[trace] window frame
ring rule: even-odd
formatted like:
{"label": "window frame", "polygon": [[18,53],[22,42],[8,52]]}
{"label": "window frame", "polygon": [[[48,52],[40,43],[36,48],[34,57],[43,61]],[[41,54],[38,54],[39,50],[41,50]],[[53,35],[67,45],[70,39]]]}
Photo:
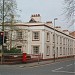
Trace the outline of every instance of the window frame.
{"label": "window frame", "polygon": [[[39,41],[40,39],[40,31],[32,31],[32,41]],[[33,33],[38,33],[37,39],[35,38],[35,34]]]}
{"label": "window frame", "polygon": [[23,39],[23,36],[22,31],[17,31],[17,39]]}
{"label": "window frame", "polygon": [[[35,45],[33,46],[32,47],[32,54],[37,55],[39,54],[40,46],[39,45]],[[34,47],[38,47],[37,53],[36,50],[34,52]]]}
{"label": "window frame", "polygon": [[48,32],[46,33],[47,41],[48,43],[50,40],[50,33]]}
{"label": "window frame", "polygon": [[47,46],[46,49],[47,49],[46,52],[46,56],[49,56],[50,54],[50,46]]}

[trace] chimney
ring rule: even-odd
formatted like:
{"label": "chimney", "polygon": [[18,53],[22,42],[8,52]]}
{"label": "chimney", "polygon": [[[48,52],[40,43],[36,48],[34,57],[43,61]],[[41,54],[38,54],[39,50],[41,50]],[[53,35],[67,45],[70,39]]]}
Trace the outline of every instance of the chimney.
{"label": "chimney", "polygon": [[70,31],[70,35],[75,37],[75,31],[71,32]]}
{"label": "chimney", "polygon": [[33,14],[32,16],[31,14],[31,19],[33,19],[37,22],[41,22],[41,18],[40,14]]}
{"label": "chimney", "polygon": [[47,21],[46,24],[47,26],[51,26],[52,28],[53,24],[52,26],[52,21]]}
{"label": "chimney", "polygon": [[69,31],[67,30],[63,30],[63,32],[69,35]]}
{"label": "chimney", "polygon": [[55,29],[62,31],[61,26],[56,26]]}

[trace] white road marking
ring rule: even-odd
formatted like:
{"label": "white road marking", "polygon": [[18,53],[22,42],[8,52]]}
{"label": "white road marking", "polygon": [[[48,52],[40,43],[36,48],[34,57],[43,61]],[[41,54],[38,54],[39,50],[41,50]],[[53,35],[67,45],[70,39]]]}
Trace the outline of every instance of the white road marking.
{"label": "white road marking", "polygon": [[75,72],[71,72],[65,71],[52,71],[54,72],[58,72],[63,73],[61,72],[66,73],[70,73],[73,74],[71,73],[75,74]]}
{"label": "white road marking", "polygon": [[[70,73],[70,74],[75,74],[75,72],[69,72],[69,71],[58,71],[64,67],[57,68],[57,69],[52,70],[52,72],[59,72],[59,73],[62,73],[63,72],[63,73]],[[68,67],[74,64],[65,65]],[[74,63],[75,64],[75,63]]]}
{"label": "white road marking", "polygon": [[66,66],[68,67],[72,65],[74,64],[70,64],[68,65]]}
{"label": "white road marking", "polygon": [[63,68],[64,67],[62,67],[52,70],[53,71],[59,70]]}

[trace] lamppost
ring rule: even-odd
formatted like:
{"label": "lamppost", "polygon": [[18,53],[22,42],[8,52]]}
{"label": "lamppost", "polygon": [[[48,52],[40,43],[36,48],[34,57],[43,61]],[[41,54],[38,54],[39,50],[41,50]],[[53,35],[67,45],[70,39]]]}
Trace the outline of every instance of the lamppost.
{"label": "lamppost", "polygon": [[54,63],[55,61],[55,21],[59,19],[58,18],[54,18]]}

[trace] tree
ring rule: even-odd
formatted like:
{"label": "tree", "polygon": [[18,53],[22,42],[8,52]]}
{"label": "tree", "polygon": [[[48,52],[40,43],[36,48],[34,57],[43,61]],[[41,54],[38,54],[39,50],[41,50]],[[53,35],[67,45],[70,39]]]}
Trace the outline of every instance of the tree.
{"label": "tree", "polygon": [[65,11],[66,17],[68,21],[69,24],[70,22],[70,25],[73,25],[75,21],[74,16],[75,18],[75,0],[64,0],[65,4]]}
{"label": "tree", "polygon": [[[4,22],[6,22],[10,21],[11,16],[12,15],[10,14],[15,15],[17,7],[16,1],[14,0],[4,0]],[[0,0],[0,21],[2,24],[3,15],[2,17],[3,13],[3,0]]]}

